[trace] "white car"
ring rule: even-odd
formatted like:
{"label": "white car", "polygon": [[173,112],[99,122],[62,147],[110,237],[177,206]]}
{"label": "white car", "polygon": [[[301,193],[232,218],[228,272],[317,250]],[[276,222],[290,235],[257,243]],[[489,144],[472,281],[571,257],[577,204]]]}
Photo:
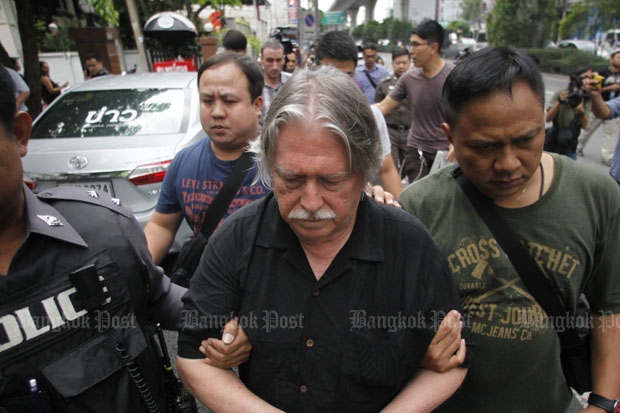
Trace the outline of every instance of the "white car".
{"label": "white car", "polygon": [[596,44],[593,42],[588,40],[572,39],[567,39],[565,40],[559,40],[556,44],[558,48],[571,48],[579,50],[588,53],[595,54],[597,49]]}
{"label": "white car", "polygon": [[[36,192],[57,186],[77,186],[91,188],[108,193],[130,208],[141,225],[146,225],[154,210],[167,169],[176,153],[206,136],[200,124],[196,72],[190,73],[148,73],[122,76],[110,75],[92,79],[64,93],[51,104],[34,122],[27,155],[23,160],[26,183]],[[184,222],[170,251],[178,251],[183,243],[192,233]]]}

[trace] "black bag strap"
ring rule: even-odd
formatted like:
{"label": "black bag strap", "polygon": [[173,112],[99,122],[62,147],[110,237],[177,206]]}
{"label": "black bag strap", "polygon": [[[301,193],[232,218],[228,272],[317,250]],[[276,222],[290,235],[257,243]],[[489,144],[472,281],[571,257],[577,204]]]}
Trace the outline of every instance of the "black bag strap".
{"label": "black bag strap", "polygon": [[[511,228],[500,215],[496,206],[491,199],[481,193],[457,166],[452,171],[453,175],[472,204],[499,244],[506,253],[510,261],[528,290],[549,316],[555,319],[564,319],[568,313],[559,299],[553,286]],[[582,343],[579,335],[573,328],[569,328],[564,324],[563,328],[555,328],[561,342],[562,348],[569,348]]]}
{"label": "black bag strap", "polygon": [[238,160],[230,174],[226,179],[223,185],[210,206],[205,213],[205,220],[201,228],[201,233],[207,241],[214,231],[227,210],[248,171],[252,165],[253,161],[251,152],[245,151]]}
{"label": "black bag strap", "polygon": [[374,81],[370,75],[369,71],[365,70],[364,71],[368,79],[372,85],[375,90],[377,86],[377,83]]}

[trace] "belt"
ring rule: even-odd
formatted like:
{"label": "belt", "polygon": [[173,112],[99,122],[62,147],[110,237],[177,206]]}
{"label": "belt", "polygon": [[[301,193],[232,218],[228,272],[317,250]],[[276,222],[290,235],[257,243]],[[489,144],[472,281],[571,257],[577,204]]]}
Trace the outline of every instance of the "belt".
{"label": "belt", "polygon": [[401,131],[401,132],[409,129],[410,127],[410,125],[392,124],[388,124],[390,123],[386,124],[389,128],[395,129]]}

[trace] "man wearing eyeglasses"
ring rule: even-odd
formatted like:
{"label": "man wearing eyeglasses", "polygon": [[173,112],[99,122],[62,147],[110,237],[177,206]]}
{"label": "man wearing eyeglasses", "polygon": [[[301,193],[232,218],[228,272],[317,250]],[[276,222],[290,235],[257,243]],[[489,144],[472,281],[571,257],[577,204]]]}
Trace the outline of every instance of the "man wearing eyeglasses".
{"label": "man wearing eyeglasses", "polygon": [[438,150],[448,150],[449,142],[439,126],[445,121],[441,106],[441,94],[444,81],[454,66],[450,63],[444,62],[441,57],[441,52],[444,36],[443,27],[433,20],[429,20],[420,24],[413,30],[410,40],[410,51],[415,68],[401,76],[390,94],[376,105],[385,116],[393,110],[405,99],[409,99],[412,122],[407,139],[407,149],[405,154],[404,169],[410,183],[427,175],[435,159]]}
{"label": "man wearing eyeglasses", "polygon": [[355,81],[360,87],[368,100],[371,104],[375,102],[375,93],[378,83],[385,77],[389,76],[389,72],[382,66],[376,64],[377,58],[376,44],[369,42],[363,45],[363,55],[364,65],[356,68],[355,73]]}

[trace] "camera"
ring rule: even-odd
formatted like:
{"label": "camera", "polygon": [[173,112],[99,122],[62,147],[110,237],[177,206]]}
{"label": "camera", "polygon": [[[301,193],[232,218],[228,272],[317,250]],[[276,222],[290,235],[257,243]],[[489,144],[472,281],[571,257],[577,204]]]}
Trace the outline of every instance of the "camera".
{"label": "camera", "polygon": [[581,76],[571,76],[568,89],[569,90],[569,94],[566,100],[561,103],[567,103],[574,108],[578,106],[583,100],[588,98],[588,94],[582,89],[583,85],[583,80],[591,76],[586,75]]}

